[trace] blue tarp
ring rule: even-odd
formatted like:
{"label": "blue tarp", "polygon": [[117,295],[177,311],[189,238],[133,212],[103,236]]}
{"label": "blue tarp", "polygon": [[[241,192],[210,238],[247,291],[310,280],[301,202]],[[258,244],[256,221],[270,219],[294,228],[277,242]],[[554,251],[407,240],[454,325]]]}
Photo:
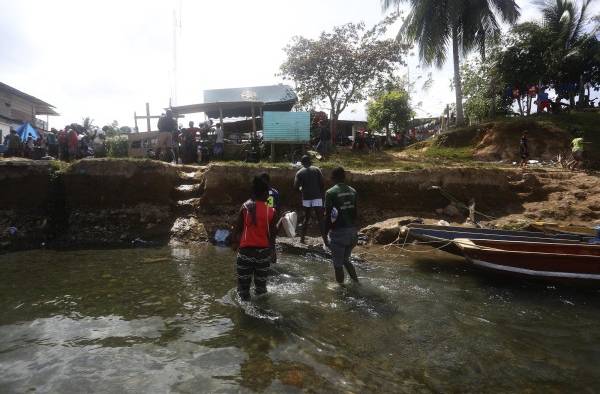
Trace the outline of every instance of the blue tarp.
{"label": "blue tarp", "polygon": [[29,136],[31,136],[34,141],[38,138],[39,138],[39,133],[27,122],[22,125],[16,130],[22,142],[26,142]]}

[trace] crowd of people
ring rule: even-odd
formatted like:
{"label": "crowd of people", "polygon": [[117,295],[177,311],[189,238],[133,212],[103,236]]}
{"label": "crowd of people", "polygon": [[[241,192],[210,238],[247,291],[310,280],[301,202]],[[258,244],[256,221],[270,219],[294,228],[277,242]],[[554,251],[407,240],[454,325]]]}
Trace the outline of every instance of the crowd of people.
{"label": "crowd of people", "polygon": [[5,136],[3,143],[4,147],[4,157],[22,157],[32,159],[52,158],[69,161],[92,155],[94,152],[93,142],[96,137],[96,131],[89,133],[77,129],[76,125],[67,125],[64,129],[60,130],[53,128],[49,131],[45,131],[40,129],[34,129],[36,134],[30,133],[24,138],[18,134],[16,130],[11,128],[9,134]]}
{"label": "crowd of people", "polygon": [[[157,156],[161,156],[162,160],[180,162],[183,164],[200,163],[207,163],[211,158],[218,159],[223,159],[224,153],[224,145],[225,139],[223,126],[219,123],[214,128],[212,120],[200,123],[197,128],[194,122],[190,121],[187,128],[180,128],[171,110],[167,110],[165,114],[161,116],[158,122],[159,135],[158,150]],[[210,141],[210,135],[214,136],[214,141]]]}
{"label": "crowd of people", "polygon": [[[302,167],[296,174],[294,182],[295,189],[300,192],[304,214],[304,218],[301,230],[301,242],[304,243],[311,215],[315,213],[324,245],[331,250],[336,281],[340,284],[344,283],[344,268],[352,280],[358,282],[356,271],[350,259],[351,252],[357,243],[357,191],[345,183],[345,170],[339,166],[332,171],[331,179],[333,186],[325,191],[323,175],[318,167],[313,166],[309,155],[301,158]],[[281,205],[278,191],[271,186],[269,174],[262,174],[254,177],[252,184],[251,197],[241,206],[234,233],[233,247],[238,250],[236,267],[237,275],[237,290],[241,299],[245,301],[250,299],[251,285],[254,281],[255,295],[266,294],[267,279],[270,265],[276,263],[275,241],[278,229]]]}

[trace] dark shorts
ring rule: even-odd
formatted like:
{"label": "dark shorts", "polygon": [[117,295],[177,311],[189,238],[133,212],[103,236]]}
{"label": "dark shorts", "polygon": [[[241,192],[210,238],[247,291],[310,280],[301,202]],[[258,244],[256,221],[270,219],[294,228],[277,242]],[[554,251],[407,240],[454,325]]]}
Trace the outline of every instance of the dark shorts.
{"label": "dark shorts", "polygon": [[349,262],[352,250],[356,245],[358,240],[356,228],[352,227],[346,228],[334,229],[329,232],[330,247],[332,254],[333,263],[334,267],[342,267],[344,264]]}
{"label": "dark shorts", "polygon": [[582,161],[583,159],[583,151],[581,150],[577,150],[572,152],[573,159],[577,161]]}

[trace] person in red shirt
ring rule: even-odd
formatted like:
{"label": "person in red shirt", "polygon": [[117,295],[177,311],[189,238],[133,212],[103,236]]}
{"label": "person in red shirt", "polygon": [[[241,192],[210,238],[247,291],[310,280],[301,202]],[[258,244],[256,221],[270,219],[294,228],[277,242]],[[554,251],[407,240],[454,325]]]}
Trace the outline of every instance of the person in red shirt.
{"label": "person in red shirt", "polygon": [[261,177],[257,176],[253,178],[252,189],[252,198],[246,201],[241,207],[233,239],[238,240],[239,246],[237,258],[237,290],[241,300],[246,301],[250,300],[250,288],[253,280],[256,295],[265,294],[269,269],[272,258],[276,234],[275,209],[267,203],[269,196],[269,186]]}
{"label": "person in red shirt", "polygon": [[77,159],[79,147],[78,133],[72,128],[68,131],[67,137],[68,151],[68,161]]}

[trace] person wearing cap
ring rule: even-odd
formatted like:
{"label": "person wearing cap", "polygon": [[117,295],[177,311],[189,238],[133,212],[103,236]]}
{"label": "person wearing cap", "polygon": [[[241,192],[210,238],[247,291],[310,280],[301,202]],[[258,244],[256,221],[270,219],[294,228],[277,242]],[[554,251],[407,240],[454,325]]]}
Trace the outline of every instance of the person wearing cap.
{"label": "person wearing cap", "polygon": [[357,194],[356,190],[345,183],[345,171],[342,167],[338,167],[332,170],[331,179],[334,186],[327,190],[325,200],[325,225],[329,240],[329,247],[332,253],[332,257],[336,280],[340,284],[344,284],[344,267],[354,282],[358,282],[358,278],[354,267],[350,260],[351,252],[356,245],[358,240],[356,223],[357,211]]}
{"label": "person wearing cap", "polygon": [[309,156],[304,155],[301,159],[302,168],[296,173],[294,183],[294,189],[300,191],[302,196],[302,204],[304,213],[303,224],[301,231],[301,237],[300,242],[304,243],[312,210],[314,211],[318,221],[319,229],[325,245],[329,245],[324,228],[324,217],[323,204],[324,186],[323,175],[318,167],[313,166]]}

